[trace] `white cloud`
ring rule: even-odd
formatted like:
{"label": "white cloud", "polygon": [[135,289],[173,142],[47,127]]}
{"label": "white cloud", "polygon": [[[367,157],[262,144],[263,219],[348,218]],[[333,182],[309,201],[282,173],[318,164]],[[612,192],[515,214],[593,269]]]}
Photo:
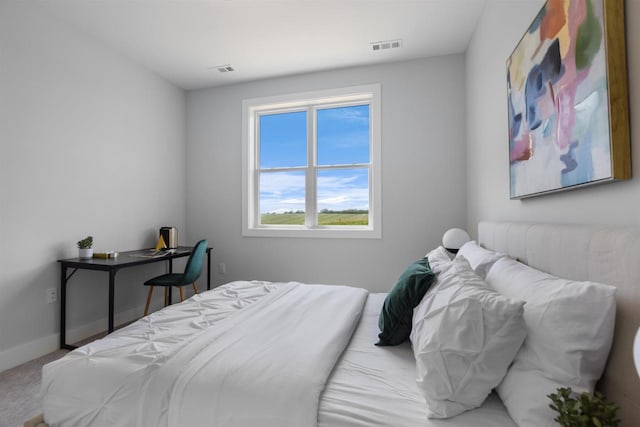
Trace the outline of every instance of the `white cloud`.
{"label": "white cloud", "polygon": [[265,193],[282,194],[283,192],[300,191],[304,192],[305,188],[305,177],[303,172],[277,172],[275,173],[262,173],[260,181],[260,191]]}
{"label": "white cloud", "polygon": [[325,209],[337,210],[352,209],[368,209],[369,205],[369,192],[365,174],[361,170],[359,174],[347,172],[339,175],[319,176],[318,181],[318,207],[320,210]]}
{"label": "white cloud", "polygon": [[325,209],[337,210],[354,209],[368,209],[368,204],[369,194],[368,189],[356,188],[348,188],[340,191],[330,190],[324,190],[320,192],[318,199],[318,207],[320,210]]}
{"label": "white cloud", "polygon": [[[366,175],[363,170],[358,172],[338,171],[332,171],[333,175],[321,174],[318,178],[318,210],[325,209],[337,210],[352,209],[368,209],[369,203],[369,193]],[[279,172],[277,173],[265,173],[261,176],[260,185],[260,209],[262,213],[272,212],[279,213],[300,210],[305,210],[305,179],[304,174],[297,172]]]}
{"label": "white cloud", "polygon": [[265,173],[261,175],[260,184],[260,210],[262,213],[273,212],[281,213],[283,212],[301,210],[305,210],[305,178],[304,173],[298,172],[279,172],[275,173]]}
{"label": "white cloud", "polygon": [[323,198],[318,200],[319,204],[327,204],[338,205],[343,204],[352,200],[352,198],[347,195],[342,194],[340,195],[335,195]]}
{"label": "white cloud", "polygon": [[343,188],[350,185],[354,182],[360,178],[356,175],[344,176],[332,176],[320,175],[318,178],[318,186],[322,188]]}

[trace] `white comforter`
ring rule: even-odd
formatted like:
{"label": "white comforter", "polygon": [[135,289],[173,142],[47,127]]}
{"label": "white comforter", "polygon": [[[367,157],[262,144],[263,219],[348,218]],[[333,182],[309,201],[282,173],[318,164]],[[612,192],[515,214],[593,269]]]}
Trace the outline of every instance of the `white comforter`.
{"label": "white comforter", "polygon": [[101,340],[76,350],[60,360],[45,366],[43,370],[43,405],[45,420],[50,426],[186,426],[213,425],[222,427],[257,426],[297,427],[316,426],[319,396],[336,361],[348,342],[361,314],[367,295],[365,290],[347,287],[256,282],[237,282],[202,294],[150,316]]}

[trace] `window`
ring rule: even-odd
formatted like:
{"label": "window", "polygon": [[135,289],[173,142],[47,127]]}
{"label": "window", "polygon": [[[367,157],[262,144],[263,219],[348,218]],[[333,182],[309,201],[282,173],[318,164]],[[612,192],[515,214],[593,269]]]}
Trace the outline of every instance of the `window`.
{"label": "window", "polygon": [[379,84],[250,100],[243,101],[243,234],[249,236],[316,237],[354,237],[381,238],[380,163],[380,127]]}

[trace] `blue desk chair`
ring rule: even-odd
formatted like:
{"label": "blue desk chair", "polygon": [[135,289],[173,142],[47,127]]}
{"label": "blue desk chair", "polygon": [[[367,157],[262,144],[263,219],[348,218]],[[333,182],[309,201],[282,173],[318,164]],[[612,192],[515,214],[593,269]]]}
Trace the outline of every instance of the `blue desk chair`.
{"label": "blue desk chair", "polygon": [[178,287],[181,301],[184,301],[183,286],[192,284],[195,294],[199,293],[196,282],[201,274],[208,242],[205,240],[200,240],[194,248],[187,262],[184,273],[174,273],[164,274],[150,279],[143,284],[150,287],[143,316],[147,315],[153,291],[155,286],[164,286],[165,306],[169,304],[168,297],[168,291],[171,286]]}

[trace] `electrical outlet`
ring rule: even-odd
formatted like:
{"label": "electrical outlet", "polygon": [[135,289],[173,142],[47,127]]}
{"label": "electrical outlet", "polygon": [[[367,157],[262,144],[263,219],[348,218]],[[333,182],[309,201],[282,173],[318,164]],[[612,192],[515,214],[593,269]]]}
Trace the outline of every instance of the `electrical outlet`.
{"label": "electrical outlet", "polygon": [[47,304],[55,303],[56,302],[58,297],[57,288],[50,288],[46,290],[46,300]]}
{"label": "electrical outlet", "polygon": [[219,263],[218,268],[219,275],[220,274],[225,274],[226,272],[226,267],[225,263]]}

